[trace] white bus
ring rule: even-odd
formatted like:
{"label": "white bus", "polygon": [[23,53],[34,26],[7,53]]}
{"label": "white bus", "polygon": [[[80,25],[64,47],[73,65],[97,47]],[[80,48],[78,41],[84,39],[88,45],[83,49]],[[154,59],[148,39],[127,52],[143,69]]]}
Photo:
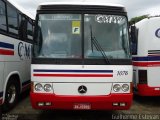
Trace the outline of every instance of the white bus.
{"label": "white bus", "polygon": [[31,50],[33,38],[33,19],[35,19],[31,16],[26,15],[26,14],[22,8],[21,8],[17,5],[5,0],[0,0],[0,105],[4,104],[3,105],[2,107],[4,111],[8,111],[10,109],[14,107],[17,102],[19,94],[23,91],[28,87],[29,87],[30,81],[30,74],[31,54]]}
{"label": "white bus", "polygon": [[134,86],[136,94],[143,96],[160,96],[160,76],[159,78],[160,72],[160,17],[150,17],[145,19],[144,19],[137,23],[131,27],[132,51],[133,56],[134,76]]}
{"label": "white bus", "polygon": [[132,90],[131,86],[132,80],[132,70],[133,72],[130,50],[129,44],[128,29],[127,14],[124,7],[120,5],[108,4],[87,3],[81,2],[83,3],[45,3],[38,6],[35,29],[35,36],[33,48],[33,56],[31,66],[31,78],[32,84],[30,96],[31,98],[32,107],[36,109],[60,109],[89,110],[87,109],[96,110],[119,109],[129,109],[132,102]]}

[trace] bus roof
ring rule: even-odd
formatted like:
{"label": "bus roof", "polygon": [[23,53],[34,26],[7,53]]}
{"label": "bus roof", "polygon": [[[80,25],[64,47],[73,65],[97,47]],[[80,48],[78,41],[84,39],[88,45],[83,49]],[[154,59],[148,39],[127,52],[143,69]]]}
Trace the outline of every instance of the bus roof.
{"label": "bus roof", "polygon": [[43,5],[91,5],[104,6],[118,7],[124,7],[124,6],[119,4],[115,4],[103,2],[44,2],[46,3],[41,3],[40,6]]}
{"label": "bus roof", "polygon": [[35,17],[32,15],[26,10],[17,4],[15,4],[17,3],[12,0],[6,0],[11,4],[17,9],[24,14],[33,20],[35,20]]}
{"label": "bus roof", "polygon": [[[108,3],[104,2],[106,3],[89,2],[44,2],[46,3],[41,3],[38,7],[37,11],[51,11],[59,9],[60,10],[64,10],[79,11],[77,10],[89,11],[96,10],[96,9],[100,11],[105,11],[109,12],[122,13],[126,14],[126,10],[124,6],[123,5]],[[72,7],[67,7],[67,6],[71,6]],[[60,8],[57,8],[58,7]]]}
{"label": "bus roof", "polygon": [[150,16],[146,18],[145,18],[140,21],[136,23],[135,24],[135,25],[139,25],[144,24],[149,21],[153,21],[157,19],[160,20],[160,16]]}

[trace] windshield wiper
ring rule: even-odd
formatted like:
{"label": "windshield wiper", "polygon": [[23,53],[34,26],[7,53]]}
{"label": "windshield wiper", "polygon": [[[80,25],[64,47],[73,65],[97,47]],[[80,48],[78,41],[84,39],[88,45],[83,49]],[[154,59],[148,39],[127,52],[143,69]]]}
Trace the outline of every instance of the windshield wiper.
{"label": "windshield wiper", "polygon": [[91,48],[93,53],[93,44],[97,50],[100,51],[103,57],[107,64],[111,64],[110,63],[107,56],[106,55],[103,49],[97,40],[95,36],[93,36],[92,31],[92,26],[90,25],[91,39]]}

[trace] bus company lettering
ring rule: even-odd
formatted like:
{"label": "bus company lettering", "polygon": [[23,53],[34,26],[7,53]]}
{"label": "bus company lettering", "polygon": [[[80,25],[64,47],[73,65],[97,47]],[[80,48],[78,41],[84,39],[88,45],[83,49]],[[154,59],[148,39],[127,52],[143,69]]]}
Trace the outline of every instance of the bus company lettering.
{"label": "bus company lettering", "polygon": [[19,42],[18,47],[18,54],[21,60],[28,59],[32,58],[31,57],[31,45],[21,42]]}
{"label": "bus company lettering", "polygon": [[123,21],[124,18],[120,16],[108,15],[97,15],[96,14],[95,19],[98,23],[121,23],[119,22]]}

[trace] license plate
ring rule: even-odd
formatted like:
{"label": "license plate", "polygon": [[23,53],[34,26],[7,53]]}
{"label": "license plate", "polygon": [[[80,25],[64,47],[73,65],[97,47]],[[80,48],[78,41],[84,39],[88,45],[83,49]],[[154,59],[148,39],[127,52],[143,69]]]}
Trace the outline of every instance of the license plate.
{"label": "license plate", "polygon": [[87,110],[91,109],[91,105],[88,103],[76,103],[73,105],[73,109],[82,110]]}

